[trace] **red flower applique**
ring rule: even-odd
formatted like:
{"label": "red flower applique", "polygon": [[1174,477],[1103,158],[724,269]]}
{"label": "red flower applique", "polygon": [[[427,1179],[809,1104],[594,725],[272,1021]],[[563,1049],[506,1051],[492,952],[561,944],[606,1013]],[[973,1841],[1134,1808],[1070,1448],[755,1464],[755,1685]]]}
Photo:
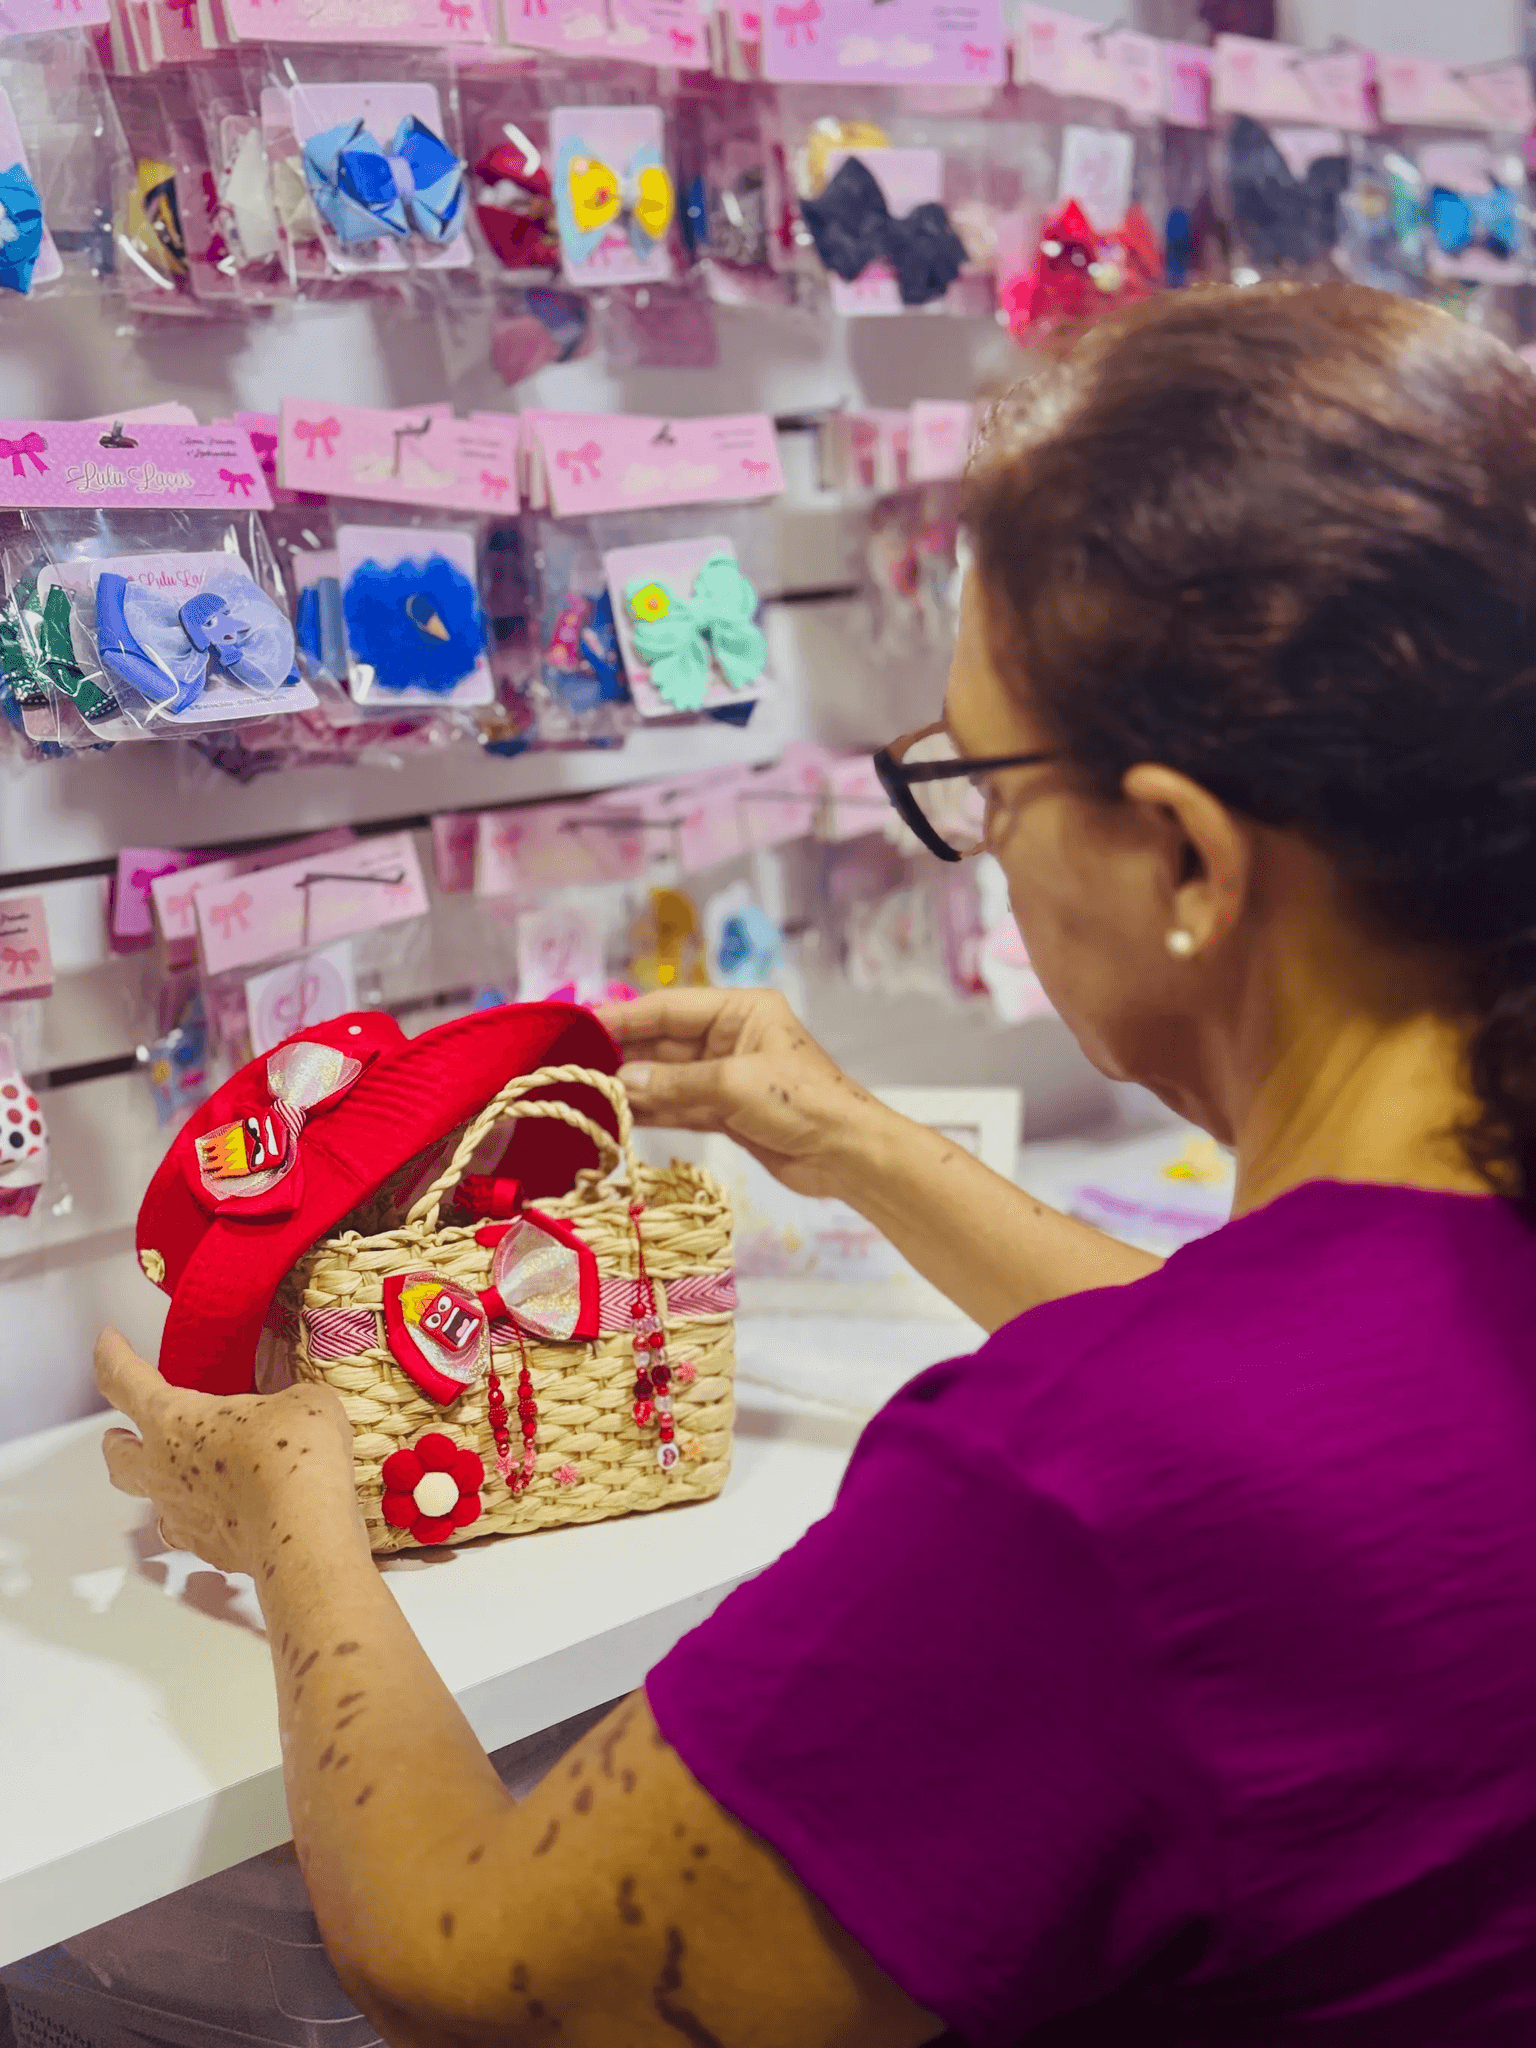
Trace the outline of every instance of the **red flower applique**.
{"label": "red flower applique", "polygon": [[440,1431],[421,1436],[413,1446],[396,1451],[382,1464],[383,1518],[390,1527],[406,1530],[416,1542],[427,1545],[445,1542],[454,1531],[471,1525],[482,1513],[480,1493],[486,1479],[482,1458]]}

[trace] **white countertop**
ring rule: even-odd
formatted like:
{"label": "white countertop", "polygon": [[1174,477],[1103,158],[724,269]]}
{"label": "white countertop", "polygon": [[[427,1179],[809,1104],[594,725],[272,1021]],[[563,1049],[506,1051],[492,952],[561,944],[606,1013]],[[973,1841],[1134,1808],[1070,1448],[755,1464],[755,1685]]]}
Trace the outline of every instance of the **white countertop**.
{"label": "white countertop", "polygon": [[[268,1849],[288,1838],[269,1657],[251,1584],[161,1547],[148,1505],[111,1490],[98,1445],[109,1418],[99,1415],[0,1446],[0,1965]],[[716,1502],[390,1561],[389,1586],[486,1747],[492,1751],[636,1687],[652,1664],[737,1583],[774,1560],[829,1508],[864,1414],[915,1369],[971,1345],[970,1325],[741,1319],[741,1385],[734,1470]],[[819,1401],[795,1396],[813,1360]]]}

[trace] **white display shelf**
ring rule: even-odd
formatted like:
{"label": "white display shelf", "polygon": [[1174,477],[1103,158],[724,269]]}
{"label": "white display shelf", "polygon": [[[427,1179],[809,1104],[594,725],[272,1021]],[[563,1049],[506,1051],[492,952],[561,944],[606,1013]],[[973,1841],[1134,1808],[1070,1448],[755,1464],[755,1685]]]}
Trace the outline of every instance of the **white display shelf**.
{"label": "white display shelf", "polygon": [[[109,1418],[97,1415],[0,1447],[0,1875],[0,1964],[11,1961],[261,1852],[289,1838],[269,1656],[251,1583],[161,1548],[150,1506],[110,1489],[99,1444]],[[743,1321],[742,1356],[772,1378],[777,1358],[803,1374],[809,1344],[825,1355],[820,1391],[840,1409],[743,1385],[733,1472],[721,1498],[705,1505],[392,1560],[385,1568],[390,1588],[487,1749],[498,1749],[636,1687],[659,1657],[738,1583],[772,1562],[830,1507],[865,1411],[909,1374],[956,1347],[955,1325],[893,1333],[889,1325]]]}

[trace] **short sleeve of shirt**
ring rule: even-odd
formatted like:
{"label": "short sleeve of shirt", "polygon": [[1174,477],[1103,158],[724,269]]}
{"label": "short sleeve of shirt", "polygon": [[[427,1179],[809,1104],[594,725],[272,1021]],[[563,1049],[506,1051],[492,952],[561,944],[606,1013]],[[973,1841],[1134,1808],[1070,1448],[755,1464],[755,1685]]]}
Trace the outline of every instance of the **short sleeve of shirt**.
{"label": "short sleeve of shirt", "polygon": [[1008,2048],[1056,2015],[1100,2002],[1191,1957],[1212,1907],[1210,1793],[1167,1725],[1127,1599],[1087,1533],[1064,1507],[1029,1489],[986,1443],[987,1353],[918,1378],[864,1432],[833,1511],[782,1559],[732,1595],[651,1673],[646,1690],[659,1727],[709,1794],[776,1849],[806,1886],[909,1996],[979,2048]]}

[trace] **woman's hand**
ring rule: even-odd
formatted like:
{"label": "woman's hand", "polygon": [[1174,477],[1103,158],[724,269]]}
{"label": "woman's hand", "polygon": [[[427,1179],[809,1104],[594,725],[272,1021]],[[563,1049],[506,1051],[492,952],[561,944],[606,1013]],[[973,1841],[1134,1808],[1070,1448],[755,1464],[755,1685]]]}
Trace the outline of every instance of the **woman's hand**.
{"label": "woman's hand", "polygon": [[[152,1501],[167,1545],[195,1553],[220,1571],[255,1573],[281,1502],[314,1498],[317,1490],[354,1501],[352,1433],[339,1399],[328,1389],[307,1383],[267,1396],[209,1396],[172,1387],[111,1328],[99,1338],[95,1352],[96,1381],[107,1401],[138,1428],[108,1430],[103,1442],[110,1480],[119,1490]],[[306,1517],[302,1506],[288,1520],[301,1527]]]}
{"label": "woman's hand", "polygon": [[823,1197],[843,1193],[844,1165],[890,1113],[840,1069],[797,1020],[784,998],[775,992],[691,989],[655,993],[599,1011],[600,1019],[619,1044],[626,1062],[621,1072],[637,1121],[645,1124],[726,1132],[785,1184],[800,1193]]}

